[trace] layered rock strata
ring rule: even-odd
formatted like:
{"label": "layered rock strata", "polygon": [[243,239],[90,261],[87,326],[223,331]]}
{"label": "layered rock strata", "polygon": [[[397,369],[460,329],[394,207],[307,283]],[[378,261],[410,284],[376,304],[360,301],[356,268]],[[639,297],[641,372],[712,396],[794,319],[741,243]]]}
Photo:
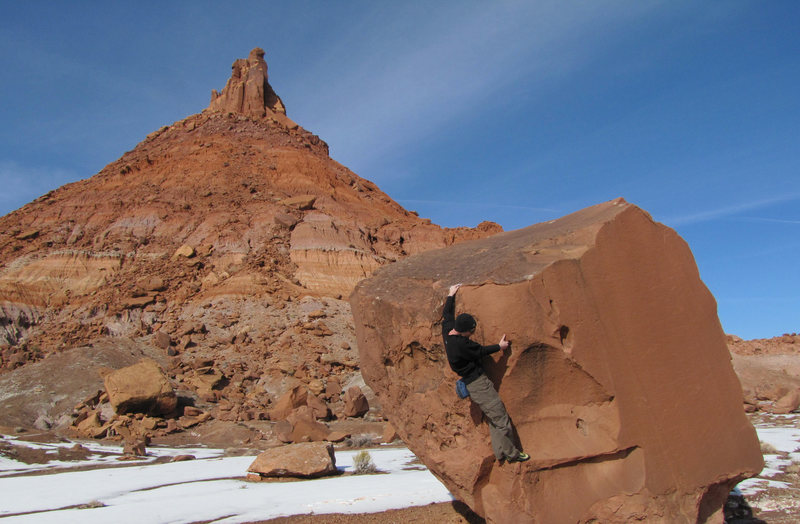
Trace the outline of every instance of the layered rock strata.
{"label": "layered rock strata", "polygon": [[[712,295],[701,281],[689,247],[674,231],[653,221],[645,212],[621,199],[588,208],[557,220],[414,256],[380,269],[357,286],[351,298],[363,374],[400,436],[451,492],[490,522],[720,522],[726,495],[735,484],[761,470],[762,462],[758,440],[742,409],[742,391],[732,367]],[[476,340],[494,344],[505,333],[512,342],[511,350],[486,359],[484,367],[497,388],[514,423],[522,447],[533,457],[526,463],[497,463],[491,451],[487,426],[476,406],[455,396],[455,376],[448,367],[440,333],[440,312],[449,284],[464,282],[457,298],[457,312],[469,311],[477,318]]]}

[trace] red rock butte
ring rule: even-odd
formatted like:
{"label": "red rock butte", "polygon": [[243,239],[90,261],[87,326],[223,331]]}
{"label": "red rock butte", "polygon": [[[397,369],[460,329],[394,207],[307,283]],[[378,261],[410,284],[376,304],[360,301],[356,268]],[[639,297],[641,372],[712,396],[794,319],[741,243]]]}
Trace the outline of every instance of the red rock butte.
{"label": "red rock butte", "polygon": [[[756,433],[742,410],[742,389],[733,370],[713,297],[701,281],[689,247],[674,231],[653,221],[645,212],[621,199],[593,206],[557,220],[413,256],[380,269],[359,284],[351,296],[363,374],[399,435],[453,494],[491,522],[722,522],[722,507],[730,490],[740,481],[759,472],[763,464]],[[481,413],[469,400],[460,400],[453,389],[457,377],[448,367],[440,332],[440,315],[449,285],[464,282],[457,296],[457,312],[469,312],[478,319],[475,339],[485,344],[496,343],[505,332],[512,342],[511,351],[493,355],[484,363],[515,425],[521,445],[532,457],[526,463],[497,463]]]}
{"label": "red rock butte", "polygon": [[250,53],[247,59],[237,59],[232,66],[232,74],[221,94],[213,89],[209,111],[215,111],[232,112],[256,118],[262,118],[266,116],[286,115],[286,110],[280,98],[271,87],[268,80],[268,67],[264,57],[265,52],[260,48],[254,48]]}

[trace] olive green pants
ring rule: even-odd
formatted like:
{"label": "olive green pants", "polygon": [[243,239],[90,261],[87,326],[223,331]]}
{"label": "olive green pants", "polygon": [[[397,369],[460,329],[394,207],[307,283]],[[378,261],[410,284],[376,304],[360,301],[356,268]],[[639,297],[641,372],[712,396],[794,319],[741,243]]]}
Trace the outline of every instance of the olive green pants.
{"label": "olive green pants", "polygon": [[480,408],[487,419],[494,453],[497,460],[510,459],[515,459],[519,456],[520,452],[513,442],[513,428],[506,409],[493,384],[486,375],[482,375],[467,385],[470,397]]}

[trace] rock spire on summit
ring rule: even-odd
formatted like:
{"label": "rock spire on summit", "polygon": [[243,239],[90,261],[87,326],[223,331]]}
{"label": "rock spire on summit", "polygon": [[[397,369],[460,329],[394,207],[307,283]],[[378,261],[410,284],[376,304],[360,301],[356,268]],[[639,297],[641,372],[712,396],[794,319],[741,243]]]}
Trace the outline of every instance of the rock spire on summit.
{"label": "rock spire on summit", "polygon": [[268,68],[264,57],[265,53],[263,49],[256,47],[250,53],[247,59],[236,59],[232,65],[232,74],[221,93],[212,89],[211,101],[208,110],[240,113],[251,117],[262,118],[271,114],[286,114],[285,106],[268,82]]}

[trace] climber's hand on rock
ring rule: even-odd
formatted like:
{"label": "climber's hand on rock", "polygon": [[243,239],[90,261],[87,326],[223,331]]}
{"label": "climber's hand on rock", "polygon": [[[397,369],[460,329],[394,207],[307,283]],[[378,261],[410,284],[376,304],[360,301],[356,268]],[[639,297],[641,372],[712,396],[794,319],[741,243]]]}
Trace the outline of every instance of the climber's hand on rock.
{"label": "climber's hand on rock", "polygon": [[504,334],[501,339],[499,343],[501,350],[504,350],[508,348],[510,344],[510,342],[506,339],[506,335]]}
{"label": "climber's hand on rock", "polygon": [[459,284],[457,284],[450,286],[449,291],[449,296],[454,296],[462,285],[460,282]]}

